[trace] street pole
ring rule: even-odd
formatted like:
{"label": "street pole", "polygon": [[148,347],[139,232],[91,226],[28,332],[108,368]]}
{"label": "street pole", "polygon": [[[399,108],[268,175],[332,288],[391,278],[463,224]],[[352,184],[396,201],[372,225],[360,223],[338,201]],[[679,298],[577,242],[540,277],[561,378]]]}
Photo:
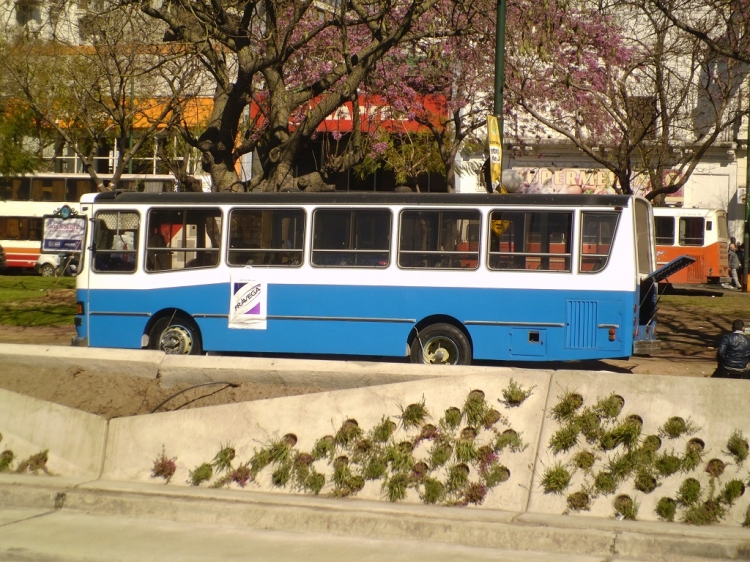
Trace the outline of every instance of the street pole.
{"label": "street pole", "polygon": [[742,285],[745,292],[748,292],[748,265],[749,261],[748,256],[750,248],[750,230],[748,222],[750,219],[750,112],[748,113],[747,132],[746,162],[745,197],[744,235],[743,242],[743,280]]}
{"label": "street pole", "polygon": [[495,75],[494,94],[494,102],[493,113],[498,119],[501,142],[503,138],[503,97],[504,75],[505,36],[506,18],[506,0],[498,0],[497,6],[496,25]]}

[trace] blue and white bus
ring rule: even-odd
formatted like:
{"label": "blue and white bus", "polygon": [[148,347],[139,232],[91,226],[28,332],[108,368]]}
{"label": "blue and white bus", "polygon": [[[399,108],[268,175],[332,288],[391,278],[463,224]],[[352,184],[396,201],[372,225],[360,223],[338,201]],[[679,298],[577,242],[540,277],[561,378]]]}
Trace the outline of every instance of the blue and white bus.
{"label": "blue and white bus", "polygon": [[543,361],[623,358],[648,348],[655,342],[656,284],[652,206],[636,196],[376,193],[151,193],[111,192],[83,196],[80,210],[88,219],[87,239],[77,282],[76,344],[97,347],[160,349],[167,353],[190,354],[211,353],[320,354],[380,357],[408,357],[415,363],[468,364],[473,360]]}

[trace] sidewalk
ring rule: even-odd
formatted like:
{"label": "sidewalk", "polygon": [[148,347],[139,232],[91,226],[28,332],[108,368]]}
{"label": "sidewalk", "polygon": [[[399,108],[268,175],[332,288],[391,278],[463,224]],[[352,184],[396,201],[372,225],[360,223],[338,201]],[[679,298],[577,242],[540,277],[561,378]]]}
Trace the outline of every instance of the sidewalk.
{"label": "sidewalk", "polygon": [[455,560],[562,561],[627,560],[672,561],[734,560],[750,558],[750,538],[746,529],[718,526],[700,527],[652,522],[636,522],[459,508],[452,508],[254,492],[101,481],[87,483],[73,479],[1,475],[0,488],[0,560],[111,561],[186,560],[307,560],[311,561],[368,560],[449,562]]}

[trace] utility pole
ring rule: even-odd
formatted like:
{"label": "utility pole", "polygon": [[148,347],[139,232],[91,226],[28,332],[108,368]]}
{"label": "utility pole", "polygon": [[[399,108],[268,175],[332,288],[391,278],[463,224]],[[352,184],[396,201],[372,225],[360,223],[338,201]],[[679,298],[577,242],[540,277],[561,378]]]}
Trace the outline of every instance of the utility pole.
{"label": "utility pole", "polygon": [[502,184],[503,116],[504,57],[505,51],[506,0],[498,0],[497,6],[496,23],[495,75],[493,115],[488,115],[487,122],[489,154],[490,185],[489,190],[503,193],[507,192]]}

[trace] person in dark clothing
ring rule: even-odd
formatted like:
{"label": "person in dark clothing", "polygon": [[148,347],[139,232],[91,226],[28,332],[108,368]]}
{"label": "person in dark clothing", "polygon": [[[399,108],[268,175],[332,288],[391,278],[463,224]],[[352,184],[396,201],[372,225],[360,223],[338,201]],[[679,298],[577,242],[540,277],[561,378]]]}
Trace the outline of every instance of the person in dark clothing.
{"label": "person in dark clothing", "polygon": [[737,378],[748,379],[748,361],[750,358],[750,340],[745,336],[744,327],[744,323],[741,319],[733,320],[732,328],[732,332],[723,336],[720,342],[717,355],[719,365],[716,376],[720,378]]}

